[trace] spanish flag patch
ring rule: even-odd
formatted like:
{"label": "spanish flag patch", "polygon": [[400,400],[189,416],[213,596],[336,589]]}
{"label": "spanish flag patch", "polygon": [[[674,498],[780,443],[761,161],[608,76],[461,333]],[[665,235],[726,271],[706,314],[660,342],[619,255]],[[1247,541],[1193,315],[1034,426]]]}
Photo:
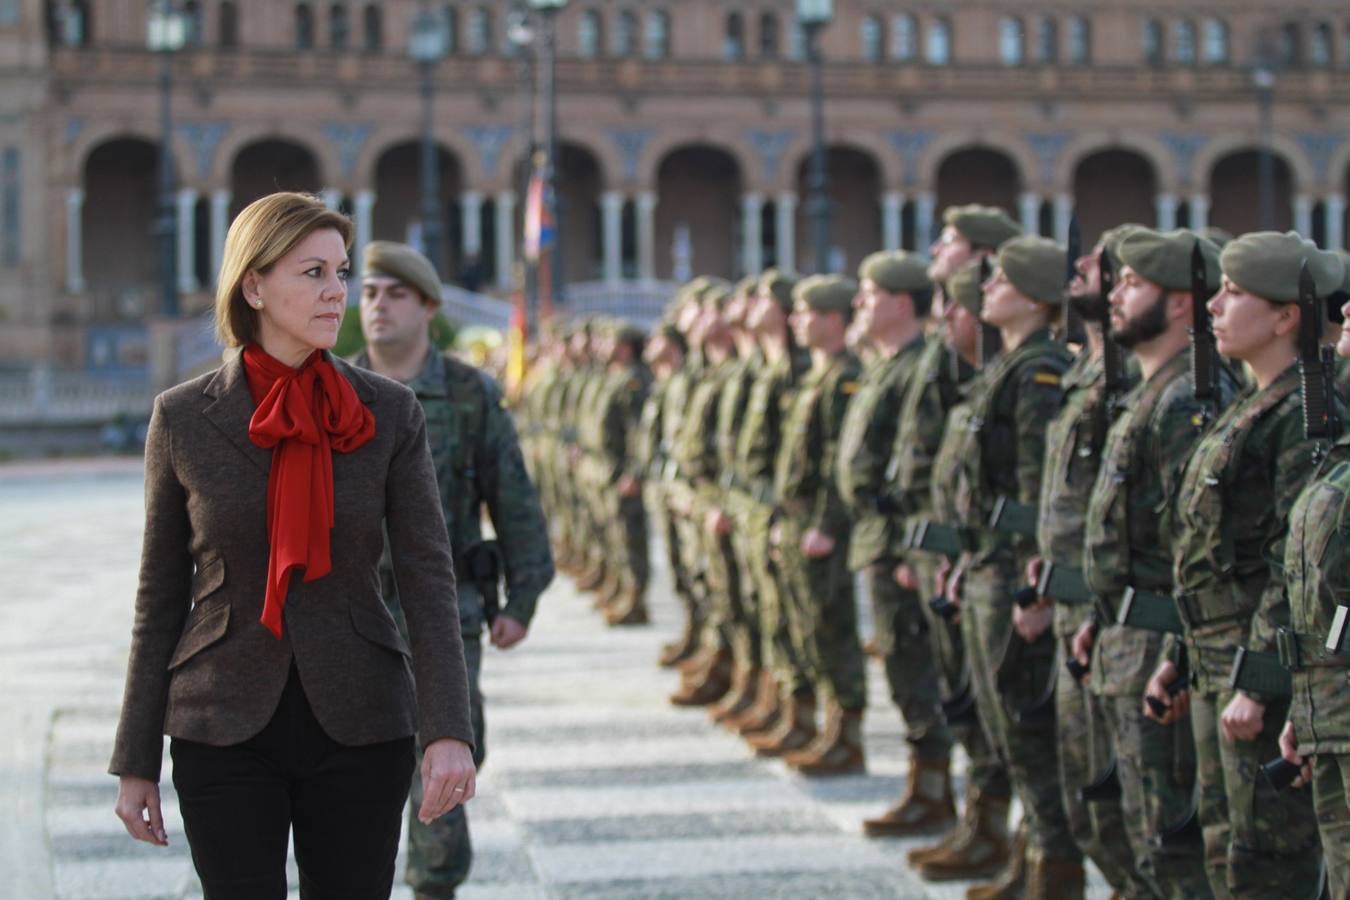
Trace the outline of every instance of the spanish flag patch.
{"label": "spanish flag patch", "polygon": [[859,382],[855,381],[846,381],[841,384],[841,392],[846,395],[854,395],[859,389]]}
{"label": "spanish flag patch", "polygon": [[1052,372],[1038,372],[1033,375],[1034,383],[1043,385],[1059,387],[1061,383],[1061,379],[1060,375]]}

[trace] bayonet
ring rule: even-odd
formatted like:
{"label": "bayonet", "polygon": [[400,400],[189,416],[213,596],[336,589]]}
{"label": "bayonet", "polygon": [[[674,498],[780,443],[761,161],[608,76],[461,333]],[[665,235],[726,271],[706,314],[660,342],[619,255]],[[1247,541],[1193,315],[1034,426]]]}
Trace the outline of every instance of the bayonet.
{"label": "bayonet", "polygon": [[[981,316],[979,331],[977,335],[977,355],[981,368],[985,368],[998,354],[1002,350],[1001,336],[997,328],[985,322]],[[980,307],[982,316],[984,304],[984,285],[990,277],[991,269],[988,255],[981,257],[979,274],[980,290]]]}
{"label": "bayonet", "polygon": [[1217,353],[1207,305],[1209,300],[1207,272],[1199,238],[1194,243],[1191,259],[1192,326],[1190,330],[1191,364],[1194,398],[1201,407],[1202,425],[1206,427],[1218,413],[1217,380]]}
{"label": "bayonet", "polygon": [[1324,327],[1324,305],[1318,302],[1314,280],[1305,260],[1299,272],[1298,299],[1300,318],[1298,349],[1305,439],[1315,442],[1313,450],[1314,464],[1320,463],[1325,456],[1332,442],[1338,437],[1339,423],[1334,406],[1335,400],[1335,360],[1333,348],[1321,344]]}

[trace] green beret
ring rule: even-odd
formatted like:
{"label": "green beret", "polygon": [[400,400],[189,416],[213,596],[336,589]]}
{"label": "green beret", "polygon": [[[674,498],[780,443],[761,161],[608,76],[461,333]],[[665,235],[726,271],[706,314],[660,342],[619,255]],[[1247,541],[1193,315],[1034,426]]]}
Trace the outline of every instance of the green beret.
{"label": "green beret", "polygon": [[1246,234],[1226,245],[1221,254],[1221,263],[1224,274],[1242,289],[1273,303],[1297,303],[1300,268],[1306,262],[1313,279],[1317,297],[1325,297],[1341,287],[1344,276],[1344,264],[1335,253],[1319,250],[1316,245],[1291,231],[1283,234],[1275,232],[1257,232]]}
{"label": "green beret", "polygon": [[719,311],[723,310],[732,293],[733,287],[730,283],[720,279],[709,279],[697,294],[700,303],[705,307],[710,307]]}
{"label": "green beret", "polygon": [[1161,232],[1146,228],[1139,228],[1121,242],[1119,249],[1120,261],[1131,268],[1143,278],[1159,286],[1165,291],[1189,291],[1191,287],[1191,260],[1194,247],[1198,240],[1206,270],[1206,288],[1212,293],[1218,290],[1220,283],[1219,248],[1210,240],[1188,229]]}
{"label": "green beret", "polygon": [[1010,240],[1001,247],[998,256],[999,266],[1015,288],[1028,297],[1038,302],[1057,307],[1064,302],[1067,249],[1049,238],[1026,235]]}
{"label": "green beret", "polygon": [[1009,240],[1022,234],[1022,228],[1001,209],[975,204],[950,207],[944,213],[944,222],[957,230],[975,246],[996,249]]}
{"label": "green beret", "polygon": [[853,301],[857,294],[858,284],[851,279],[836,275],[815,275],[798,282],[793,292],[794,301],[803,303],[816,312],[839,312],[848,316],[852,314]]}
{"label": "green beret", "polygon": [[1209,226],[1201,229],[1200,233],[1221,249],[1233,240],[1234,236],[1229,232],[1221,228],[1214,226]]}
{"label": "green beret", "polygon": [[897,294],[926,289],[932,285],[927,273],[928,261],[923,257],[903,251],[883,251],[869,255],[864,259],[859,268],[859,280],[870,279],[881,289],[893,294]]}
{"label": "green beret", "polygon": [[1120,260],[1119,248],[1122,241],[1131,234],[1144,226],[1134,223],[1126,223],[1107,230],[1099,237],[1099,244],[1105,248],[1112,261],[1118,265]]}
{"label": "green beret", "polygon": [[366,245],[363,256],[362,271],[366,276],[381,275],[398,279],[419,292],[426,300],[436,303],[440,303],[442,291],[441,281],[430,261],[416,249],[405,244],[387,241],[373,241]]}
{"label": "green beret", "polygon": [[647,336],[646,332],[634,324],[624,320],[616,320],[612,326],[612,332],[615,339],[622,343],[646,341]]}
{"label": "green beret", "polygon": [[981,260],[977,259],[966,263],[947,279],[945,293],[948,298],[955,301],[976,317],[980,314],[983,300],[982,285],[983,268]]}
{"label": "green beret", "polygon": [[767,292],[771,294],[785,313],[790,312],[793,304],[793,289],[800,280],[799,276],[794,273],[772,268],[762,273],[759,279],[758,288],[761,292]]}

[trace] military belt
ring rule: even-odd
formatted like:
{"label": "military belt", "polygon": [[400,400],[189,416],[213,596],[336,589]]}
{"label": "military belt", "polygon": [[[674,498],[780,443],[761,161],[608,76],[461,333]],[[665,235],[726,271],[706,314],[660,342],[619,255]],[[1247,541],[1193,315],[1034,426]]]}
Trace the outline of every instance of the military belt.
{"label": "military belt", "polygon": [[1290,672],[1283,664],[1279,655],[1251,650],[1241,646],[1236,652],[1229,678],[1229,687],[1236,690],[1284,696],[1292,695],[1292,682]]}
{"label": "military belt", "polygon": [[1047,562],[1043,565],[1037,591],[1042,596],[1052,598],[1055,602],[1067,605],[1084,605],[1092,602],[1093,596],[1084,579],[1082,570]]}
{"label": "military belt", "polygon": [[969,540],[962,529],[925,519],[914,519],[909,522],[906,534],[906,548],[943,555],[955,558],[968,548]]}
{"label": "military belt", "polygon": [[1311,634],[1301,633],[1285,628],[1278,628],[1275,635],[1277,655],[1281,665],[1291,673],[1312,668],[1350,668],[1350,658],[1327,648],[1326,642]]}
{"label": "military belt", "polygon": [[989,527],[1000,533],[1032,537],[1036,536],[1038,521],[1038,511],[1036,507],[1018,502],[1006,496],[1000,496],[996,502],[989,520]]}
{"label": "military belt", "polygon": [[1167,633],[1184,634],[1184,625],[1177,609],[1177,605],[1172,596],[1128,587],[1123,594],[1117,617],[1117,623],[1125,626],[1146,630]]}

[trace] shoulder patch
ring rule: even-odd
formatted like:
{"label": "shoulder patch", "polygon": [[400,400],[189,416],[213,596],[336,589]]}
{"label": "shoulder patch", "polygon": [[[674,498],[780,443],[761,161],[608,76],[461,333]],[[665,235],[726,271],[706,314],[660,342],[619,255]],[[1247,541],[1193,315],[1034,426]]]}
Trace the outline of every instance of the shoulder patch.
{"label": "shoulder patch", "polygon": [[846,395],[852,395],[857,393],[860,388],[859,382],[854,380],[841,382],[840,388],[841,392]]}
{"label": "shoulder patch", "polygon": [[1037,384],[1059,387],[1061,383],[1061,375],[1057,373],[1046,371],[1033,373],[1033,382]]}

